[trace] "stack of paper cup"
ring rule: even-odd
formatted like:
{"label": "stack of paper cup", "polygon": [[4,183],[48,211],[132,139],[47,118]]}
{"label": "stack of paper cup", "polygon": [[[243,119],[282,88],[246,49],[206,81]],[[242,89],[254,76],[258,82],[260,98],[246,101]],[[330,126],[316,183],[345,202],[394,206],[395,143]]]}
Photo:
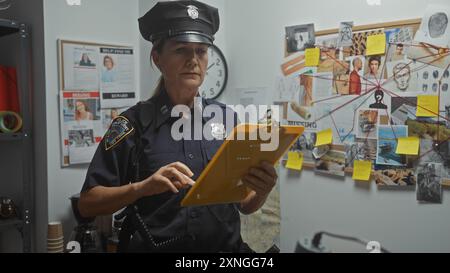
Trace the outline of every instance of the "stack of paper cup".
{"label": "stack of paper cup", "polygon": [[48,224],[48,232],[47,245],[47,249],[48,253],[63,253],[64,251],[64,245],[63,230],[61,222],[52,222]]}

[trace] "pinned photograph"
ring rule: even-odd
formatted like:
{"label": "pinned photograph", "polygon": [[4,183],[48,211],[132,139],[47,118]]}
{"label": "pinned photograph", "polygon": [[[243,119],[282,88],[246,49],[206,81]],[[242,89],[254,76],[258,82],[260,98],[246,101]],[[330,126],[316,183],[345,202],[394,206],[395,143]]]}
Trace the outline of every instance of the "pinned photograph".
{"label": "pinned photograph", "polygon": [[442,203],[442,198],[441,171],[442,165],[440,164],[430,162],[419,165],[417,169],[417,200],[421,202],[436,203]]}
{"label": "pinned photograph", "polygon": [[303,153],[304,162],[304,166],[309,167],[313,167],[315,163],[314,157],[313,155],[313,151],[315,147],[316,137],[316,133],[304,133],[294,144],[291,148],[290,151],[300,152]]}
{"label": "pinned photograph", "polygon": [[385,31],[386,35],[387,43],[388,43],[386,55],[387,55],[387,62],[401,61],[406,60],[406,55],[410,44],[412,43],[414,34],[414,29],[411,27],[403,27],[399,28],[389,29]]}
{"label": "pinned photograph", "polygon": [[102,135],[108,130],[113,120],[118,117],[121,113],[127,110],[127,108],[112,108],[110,109],[102,109],[102,124],[104,132]]}
{"label": "pinned photograph", "polygon": [[409,129],[409,136],[413,136],[417,137],[421,139],[431,140],[435,141],[440,142],[450,139],[450,130],[446,126],[446,122],[442,120],[438,122],[429,118],[425,118],[420,120],[408,120],[406,123]]}
{"label": "pinned photograph", "polygon": [[303,51],[307,48],[314,47],[315,43],[315,35],[314,24],[304,24],[306,25],[301,25],[286,27],[286,33],[287,49],[288,53],[294,53],[299,51]]}
{"label": "pinned photograph", "polygon": [[353,56],[346,59],[350,61],[350,65],[349,86],[349,95],[361,95],[362,91],[362,85],[363,81],[362,80],[364,76],[365,57],[363,56]]}
{"label": "pinned photograph", "polygon": [[98,74],[99,55],[98,48],[90,45],[59,40],[62,72],[62,89],[67,91],[70,90],[81,90],[79,91],[96,90],[99,88],[99,72]]}
{"label": "pinned photograph", "polygon": [[385,30],[381,29],[377,29],[379,30],[366,31],[353,33],[353,40],[352,45],[350,49],[350,55],[352,56],[361,55],[365,56],[366,55],[367,43],[367,37],[371,35],[383,34]]}
{"label": "pinned photograph", "polygon": [[87,130],[69,130],[69,146],[77,148],[88,147],[95,145],[94,132],[91,128]]}
{"label": "pinned photograph", "polygon": [[406,158],[404,155],[400,155],[396,153],[397,146],[398,142],[398,138],[404,137],[408,137],[408,126],[378,126],[378,140],[377,155],[376,164],[382,165],[399,166],[406,166]]}
{"label": "pinned photograph", "polygon": [[377,131],[379,116],[378,110],[374,109],[360,109],[359,111],[358,109],[357,124],[358,124],[356,137],[358,138],[365,139],[376,139],[377,137]]}
{"label": "pinned photograph", "polygon": [[381,187],[388,186],[416,186],[416,178],[413,169],[401,168],[393,168],[389,166],[377,166],[373,175],[377,186]]}
{"label": "pinned photograph", "polygon": [[320,36],[316,38],[316,44],[321,50],[320,64],[319,64],[317,72],[333,72],[334,64],[335,66],[336,61],[346,59],[344,58],[349,57],[349,50],[342,50],[337,46],[338,42],[338,36],[335,34],[330,35]]}
{"label": "pinned photograph", "polygon": [[352,46],[353,42],[352,37],[353,39],[353,33],[352,29],[354,24],[353,22],[342,22],[340,25],[338,42],[338,46],[341,47],[348,47]]}
{"label": "pinned photograph", "polygon": [[63,118],[64,122],[77,121],[77,122],[84,121],[99,121],[101,118],[101,113],[100,100],[98,92],[64,92],[63,107]]}
{"label": "pinned photograph", "polygon": [[315,172],[318,173],[336,176],[343,177],[345,176],[346,155],[345,151],[334,150],[330,150],[328,153],[323,156],[318,160],[316,160],[315,167]]}
{"label": "pinned photograph", "polygon": [[364,78],[374,83],[381,80],[382,79],[386,79],[386,71],[384,66],[385,58],[386,57],[378,55],[375,55],[368,57],[367,61],[365,65],[365,70],[364,68],[365,73]]}
{"label": "pinned photograph", "polygon": [[376,159],[377,153],[377,139],[367,139],[363,140],[359,138],[356,142],[346,145],[347,159],[346,167],[353,167],[353,162],[357,160],[362,161],[372,161],[374,164]]}
{"label": "pinned photograph", "polygon": [[417,101],[417,97],[391,97],[391,125],[406,125],[409,120],[415,120],[416,118]]}
{"label": "pinned photograph", "polygon": [[450,27],[449,25],[450,9],[448,6],[440,5],[429,5],[426,10],[420,27],[415,36],[415,41],[425,43],[444,48],[449,47],[450,43]]}
{"label": "pinned photograph", "polygon": [[421,139],[420,143],[421,147],[420,154],[419,164],[429,162],[433,162],[438,163],[442,165],[442,176],[444,182],[450,183],[450,142],[440,142],[428,140]]}

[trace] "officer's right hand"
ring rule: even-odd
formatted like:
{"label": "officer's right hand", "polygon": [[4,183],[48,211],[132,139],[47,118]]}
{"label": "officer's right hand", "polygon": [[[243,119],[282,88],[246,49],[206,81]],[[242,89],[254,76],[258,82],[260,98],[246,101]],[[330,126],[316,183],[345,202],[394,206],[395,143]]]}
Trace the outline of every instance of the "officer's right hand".
{"label": "officer's right hand", "polygon": [[184,163],[176,162],[163,167],[151,176],[139,183],[138,189],[139,195],[143,197],[156,195],[170,191],[174,193],[178,193],[180,189],[185,188],[189,186],[192,186],[196,183],[190,178],[194,175],[192,172]]}

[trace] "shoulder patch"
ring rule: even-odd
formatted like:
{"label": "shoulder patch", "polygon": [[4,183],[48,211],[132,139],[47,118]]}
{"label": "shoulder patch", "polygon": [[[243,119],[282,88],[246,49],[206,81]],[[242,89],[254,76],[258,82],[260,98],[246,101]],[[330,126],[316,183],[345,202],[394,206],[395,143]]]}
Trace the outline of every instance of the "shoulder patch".
{"label": "shoulder patch", "polygon": [[118,116],[112,123],[109,129],[104,138],[105,148],[106,151],[113,149],[115,147],[123,141],[128,136],[135,130],[128,119],[122,116]]}

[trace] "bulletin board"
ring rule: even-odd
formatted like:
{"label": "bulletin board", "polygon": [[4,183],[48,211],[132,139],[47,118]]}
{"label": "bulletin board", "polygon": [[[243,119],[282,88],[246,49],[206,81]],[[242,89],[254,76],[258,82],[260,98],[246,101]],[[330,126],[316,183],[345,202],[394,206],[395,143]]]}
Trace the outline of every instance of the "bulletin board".
{"label": "bulletin board", "polygon": [[[425,43],[420,35],[424,27],[420,22],[429,20],[426,15],[424,19],[415,19],[375,24],[356,26],[351,22],[342,23],[340,28],[310,32],[312,24],[286,27],[285,60],[281,67],[283,77],[278,83],[279,101],[283,102],[285,112],[284,117],[290,125],[306,126],[306,132],[290,151],[301,153],[303,157],[303,168],[321,174],[342,177],[355,172],[354,164],[370,163],[370,178],[380,187],[418,187],[418,201],[441,202],[442,187],[450,186],[450,98],[449,83],[450,52],[448,45]],[[315,146],[320,132],[332,129],[332,143],[319,147]],[[319,55],[315,64],[311,62],[314,49]],[[383,38],[385,45],[381,52],[379,38]],[[303,41],[302,45],[293,43],[294,39]],[[411,151],[416,144],[420,147],[417,152]],[[419,189],[434,187],[434,192]],[[378,49],[374,46],[378,39]]]}
{"label": "bulletin board", "polygon": [[121,45],[107,44],[80,41],[58,40],[60,90],[59,94],[60,108],[61,156],[61,163],[62,167],[90,163],[99,143],[115,117],[136,103],[135,56],[133,47]]}

